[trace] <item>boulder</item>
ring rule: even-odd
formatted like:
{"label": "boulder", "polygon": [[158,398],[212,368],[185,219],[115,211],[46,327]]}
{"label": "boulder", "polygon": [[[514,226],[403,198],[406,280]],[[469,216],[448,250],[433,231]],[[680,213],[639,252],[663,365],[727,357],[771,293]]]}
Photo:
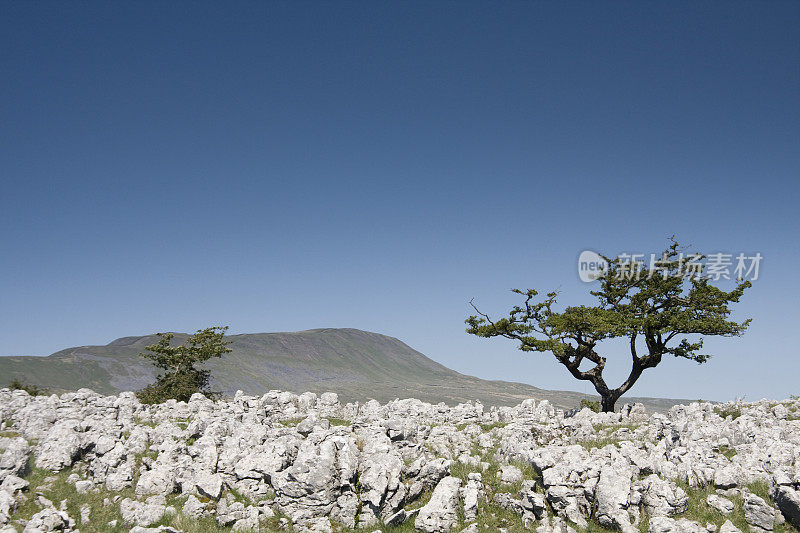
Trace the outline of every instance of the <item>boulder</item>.
{"label": "boulder", "polygon": [[140,476],[135,489],[136,494],[141,495],[165,495],[170,494],[175,491],[176,485],[176,476],[174,471],[162,466],[143,472]]}
{"label": "boulder", "polygon": [[46,508],[33,515],[23,529],[23,533],[41,533],[55,531],[69,531],[74,528],[75,524],[74,520],[64,511],[57,510],[54,508]]}
{"label": "boulder", "polygon": [[182,514],[190,518],[197,519],[205,515],[206,513],[206,505],[198,500],[194,495],[190,495],[187,499],[182,508]]}
{"label": "boulder", "polygon": [[8,523],[11,515],[17,506],[17,503],[13,495],[4,489],[0,489],[0,526]]}
{"label": "boulder", "polygon": [[3,481],[0,485],[0,490],[4,490],[13,495],[18,492],[25,490],[30,486],[28,481],[10,473]]}
{"label": "boulder", "polygon": [[429,502],[421,508],[414,523],[415,528],[426,533],[439,533],[448,532],[458,521],[459,490],[461,486],[461,480],[451,476],[446,476],[436,486]]}
{"label": "boulder", "polygon": [[733,502],[730,500],[721,496],[714,494],[708,496],[706,501],[709,506],[717,510],[724,515],[729,515],[733,512],[735,507]]}
{"label": "boulder", "polygon": [[697,522],[686,519],[675,520],[664,516],[656,516],[650,518],[649,522],[648,533],[709,533],[707,528]]}
{"label": "boulder", "polygon": [[161,519],[166,512],[166,501],[163,496],[157,495],[147,498],[144,502],[125,498],[120,503],[120,510],[122,518],[125,523],[141,526],[147,526]]}
{"label": "boulder", "polygon": [[82,436],[77,432],[75,422],[59,422],[51,428],[37,447],[36,458],[36,466],[56,472],[71,466],[83,449],[83,443]]}
{"label": "boulder", "polygon": [[221,476],[217,473],[212,473],[207,471],[203,471],[195,474],[194,481],[197,491],[202,495],[215,500],[220,498],[223,488],[223,481]]}
{"label": "boulder", "polygon": [[464,516],[465,520],[473,520],[477,517],[479,501],[483,491],[483,487],[480,474],[470,474],[466,485],[462,491],[462,499],[464,503]]}
{"label": "boulder", "polygon": [[517,483],[522,481],[523,477],[522,471],[518,467],[511,465],[503,465],[498,472],[497,476],[500,482],[504,484],[512,484]]}
{"label": "boulder", "polygon": [[725,489],[735,488],[739,483],[739,471],[732,465],[728,465],[715,471],[713,479],[713,483],[716,488]]}
{"label": "boulder", "polygon": [[74,483],[77,494],[85,494],[94,488],[94,483],[90,480],[79,480]]}
{"label": "boulder", "polygon": [[726,520],[720,528],[718,533],[742,533],[741,530],[734,526],[730,520]]}
{"label": "boulder", "polygon": [[775,524],[775,511],[765,500],[760,497],[748,492],[744,494],[744,512],[747,523],[756,528],[766,531],[773,531]]}
{"label": "boulder", "polygon": [[598,483],[595,488],[595,501],[597,505],[596,518],[601,525],[607,528],[617,529],[625,533],[634,533],[635,529],[631,524],[627,510],[629,502],[629,495],[631,491],[631,472],[626,468],[621,468],[617,465],[607,465],[601,471]]}
{"label": "boulder", "polygon": [[90,523],[91,511],[91,507],[87,504],[83,504],[80,508],[80,520],[81,524],[86,524]]}
{"label": "boulder", "polygon": [[671,516],[685,512],[688,508],[688,497],[683,489],[677,486],[674,482],[666,481],[660,478],[656,474],[652,474],[640,482],[643,492],[642,502],[646,511],[651,517],[664,516]]}
{"label": "boulder", "polygon": [[27,441],[21,437],[13,438],[0,438],[0,450],[3,450],[0,454],[0,483],[8,476],[13,475],[17,476],[22,475],[27,465],[28,459],[29,447]]}
{"label": "boulder", "polygon": [[774,498],[778,508],[782,513],[786,520],[796,527],[800,529],[800,491],[794,489],[790,486],[779,486],[776,491]]}

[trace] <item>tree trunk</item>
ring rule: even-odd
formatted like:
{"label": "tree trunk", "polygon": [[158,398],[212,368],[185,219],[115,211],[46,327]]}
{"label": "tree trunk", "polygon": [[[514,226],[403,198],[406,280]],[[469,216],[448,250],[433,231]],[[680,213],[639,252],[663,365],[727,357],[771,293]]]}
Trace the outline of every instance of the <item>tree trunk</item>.
{"label": "tree trunk", "polygon": [[614,395],[610,394],[602,394],[601,397],[601,406],[603,412],[615,412],[615,404],[618,397]]}

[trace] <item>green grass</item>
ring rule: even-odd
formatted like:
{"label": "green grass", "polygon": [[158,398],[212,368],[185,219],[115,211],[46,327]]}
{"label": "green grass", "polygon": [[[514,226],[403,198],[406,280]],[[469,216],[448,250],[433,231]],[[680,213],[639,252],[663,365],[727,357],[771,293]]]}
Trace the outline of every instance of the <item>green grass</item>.
{"label": "green grass", "polygon": [[585,529],[585,533],[611,533],[617,531],[610,529],[604,527],[598,523],[593,519],[587,521],[589,526]]}
{"label": "green grass", "polygon": [[[29,496],[40,491],[57,506],[61,500],[67,500],[67,513],[77,521],[76,526],[86,532],[125,533],[130,525],[123,524],[117,503],[107,506],[102,504],[104,499],[116,496],[133,498],[134,494],[133,487],[114,493],[101,490],[78,495],[73,485],[65,481],[74,469],[67,469],[55,475],[32,464],[24,478],[30,482]],[[498,492],[511,492],[516,494],[520,487],[509,485],[500,485],[495,476],[501,465],[489,457],[483,457],[490,460],[490,467],[483,475],[488,498],[479,500],[479,512],[476,521],[481,531],[495,531],[504,527],[510,532],[529,531],[523,525],[521,517],[491,501],[492,494]],[[706,504],[706,497],[715,492],[713,487],[692,488],[684,483],[678,483],[689,495],[689,510],[675,519],[686,518],[703,524],[712,523],[719,526],[729,518],[736,527],[744,531],[750,530],[744,519],[743,502],[739,497],[730,498],[735,504],[735,512],[727,517]],[[171,526],[188,533],[217,533],[230,531],[232,527],[221,527],[212,516],[197,520],[178,515],[166,515],[152,526]],[[335,528],[341,532],[349,531],[368,532],[379,530],[386,533],[412,533],[414,529],[413,520],[399,526],[389,526],[378,524],[358,530]],[[22,519],[27,520],[40,509],[33,496],[12,514],[12,521]],[[464,480],[470,472],[480,469],[455,462],[451,469],[451,474]],[[429,502],[432,492],[429,488],[417,500],[405,506],[407,510],[419,508]],[[260,531],[278,532],[280,515],[261,523]],[[747,486],[750,491],[762,497],[766,496],[768,489],[766,482],[758,482]],[[80,507],[89,504],[91,511],[90,524],[80,524]],[[584,533],[607,533],[609,530],[590,520]],[[167,497],[167,504],[180,509],[185,498],[175,494]],[[775,533],[798,533],[790,524],[775,527]],[[235,491],[228,491],[236,500],[248,505],[252,502],[245,496]],[[515,464],[522,469],[526,479],[536,478],[530,466]],[[643,513],[639,528],[641,532],[647,532],[648,517]],[[462,518],[453,530],[458,531],[473,522]],[[43,488],[43,482],[50,476],[57,478],[49,488]],[[108,522],[114,520],[119,521],[115,527],[108,526]]]}
{"label": "green grass", "polygon": [[633,423],[608,423],[604,424],[600,424],[594,425],[595,432],[602,432],[612,430],[610,431],[614,432],[620,429],[627,429],[633,432],[641,426],[641,424]]}
{"label": "green grass", "polygon": [[[506,509],[491,501],[481,500],[478,506],[478,511],[477,520],[478,526],[481,531],[497,531],[501,528],[505,528],[509,532],[517,533],[531,530],[524,527],[521,517],[517,515],[513,510]],[[469,524],[462,523],[452,531],[459,531]]]}
{"label": "green grass", "polygon": [[760,497],[766,501],[770,501],[769,492],[769,485],[767,481],[761,480],[757,480],[747,485],[747,489],[755,495]]}
{"label": "green grass", "polygon": [[[12,515],[12,520],[27,520],[40,509],[35,498],[36,492],[41,492],[58,507],[60,501],[67,500],[67,512],[76,522],[76,527],[85,532],[122,533],[128,529],[121,519],[118,503],[103,505],[104,498],[134,497],[133,487],[114,493],[103,490],[79,495],[74,486],[66,481],[75,468],[65,470],[56,474],[36,467],[32,459],[24,478],[29,482],[28,499]],[[480,465],[472,466],[456,461],[451,464],[451,474],[465,482],[470,472],[481,472],[488,498],[479,500],[478,518],[472,521],[460,520],[452,531],[458,531],[475,521],[481,531],[496,531],[502,527],[511,532],[526,532],[521,518],[512,511],[503,508],[491,500],[494,493],[511,493],[516,498],[522,484],[501,484],[496,476],[502,465],[495,457],[497,449],[481,451],[476,449],[472,452],[490,465],[484,472]],[[706,504],[707,495],[716,493],[713,487],[691,487],[684,483],[677,483],[689,495],[689,510],[673,519],[685,518],[703,524],[712,523],[719,527],[728,519],[742,531],[750,531],[744,518],[742,497],[729,497],[735,507],[734,512],[727,517]],[[197,520],[178,515],[167,515],[152,526],[164,525],[174,527],[187,533],[215,533],[231,531],[230,527],[219,526],[213,516]],[[386,533],[414,533],[413,520],[399,526],[374,525],[356,531],[368,533],[378,529]],[[767,482],[759,481],[746,486],[749,491],[769,501]],[[430,500],[433,491],[429,488],[415,501],[406,506],[407,510],[420,508]],[[261,524],[260,531],[279,532],[280,514]],[[522,470],[524,479],[539,479],[531,465],[518,462],[510,462]],[[91,511],[89,524],[80,524],[80,507],[89,504]],[[167,497],[167,504],[180,509],[184,500],[183,496],[174,494]],[[586,533],[606,533],[609,531],[590,519]],[[248,505],[253,503],[248,497],[234,490],[226,490],[236,500]],[[798,533],[797,529],[788,524],[775,526],[775,533]],[[649,518],[643,513],[638,530],[646,533]],[[137,458],[137,466],[145,455],[154,458],[156,452],[149,452]],[[47,489],[45,482],[47,477],[55,477],[55,481]],[[113,520],[119,521],[116,527],[106,525]],[[336,532],[355,531],[337,527]]]}
{"label": "green grass", "polygon": [[[483,433],[488,432],[495,428],[504,428],[509,424],[506,422],[495,422],[493,423],[489,423],[477,424],[481,429]],[[468,426],[473,424],[464,423],[456,425],[457,431],[462,431]]]}
{"label": "green grass", "polygon": [[[68,469],[55,474],[49,471],[37,468],[31,463],[28,473],[24,477],[30,484],[28,491],[28,500],[21,505],[11,516],[12,521],[20,519],[29,520],[33,515],[41,510],[40,506],[36,503],[35,493],[40,492],[57,507],[62,500],[67,500],[67,512],[76,522],[76,527],[86,531],[109,532],[122,532],[127,530],[123,525],[118,505],[103,505],[103,499],[117,495],[123,498],[133,496],[133,489],[129,488],[117,493],[110,493],[105,491],[91,492],[84,494],[78,494],[74,486],[66,481],[73,469]],[[80,509],[82,505],[89,505],[91,509],[90,521],[88,525],[80,525]],[[49,488],[43,485],[46,478],[55,475],[56,479]],[[113,520],[119,520],[117,527],[111,527],[106,524]]]}
{"label": "green grass", "polygon": [[594,425],[594,428],[598,435],[592,438],[580,440],[576,443],[588,450],[594,448],[601,449],[608,445],[617,445],[626,438],[612,436],[621,429],[626,429],[632,432],[639,428],[642,424],[627,423],[621,424],[607,423]]}
{"label": "green grass", "polygon": [[736,450],[733,448],[728,446],[724,446],[724,445],[719,447],[719,453],[724,456],[729,460],[733,459],[737,454]]}
{"label": "green grass", "polygon": [[[706,503],[706,498],[711,494],[717,494],[713,486],[697,487],[691,487],[684,482],[676,482],[689,496],[689,506],[686,512],[673,518],[677,519],[684,518],[698,522],[703,526],[708,523],[712,523],[719,527],[728,519],[737,527],[744,532],[752,530],[745,520],[743,498],[739,496],[725,497],[734,503],[734,512],[727,517]],[[774,505],[769,496],[768,484],[763,481],[758,481],[748,485],[746,489]],[[775,533],[797,533],[797,529],[787,523],[782,525],[775,525]]]}
{"label": "green grass", "polygon": [[283,420],[282,420],[276,422],[280,424],[289,427],[296,426],[305,418],[299,417],[295,417],[297,418],[291,418]]}
{"label": "green grass", "polygon": [[[454,461],[451,463],[450,472],[452,476],[460,478],[464,484],[467,482],[469,473],[481,473],[482,479],[482,483],[489,489],[494,492],[512,493],[516,495],[522,489],[522,481],[511,484],[505,484],[501,483],[497,475],[503,465],[495,459],[496,450],[492,449],[481,452],[478,450],[473,450],[473,455],[480,456],[480,461],[490,464],[486,470],[482,470],[481,464],[473,466],[459,461]],[[507,463],[520,469],[522,473],[523,480],[540,479],[540,476],[536,472],[531,464],[526,463],[519,461],[511,461]]]}
{"label": "green grass", "polygon": [[[296,417],[278,421],[276,422],[280,424],[288,427],[292,427],[296,426],[306,418],[303,417]],[[325,419],[333,426],[351,426],[351,421],[344,419],[332,417]]]}
{"label": "green grass", "polygon": [[[503,508],[492,502],[480,500],[476,519],[468,521],[464,519],[463,515],[459,511],[459,522],[450,530],[456,533],[475,521],[481,531],[496,531],[500,528],[506,528],[508,532],[519,533],[530,530],[523,527],[521,518],[512,511]],[[415,533],[414,519],[398,526],[388,526],[380,523],[375,525],[355,530],[359,533],[370,533],[377,530],[386,533]],[[406,507],[406,511],[422,507],[429,501],[432,494],[432,490],[427,490],[414,502]],[[352,531],[345,528],[340,528],[336,531],[345,532]]]}
{"label": "green grass", "polygon": [[450,475],[457,477],[465,483],[468,479],[468,474],[472,472],[480,472],[480,468],[472,467],[466,464],[459,461],[453,461],[450,466]]}
{"label": "green grass", "polygon": [[5,438],[13,438],[21,436],[18,432],[10,430],[6,430],[8,431],[0,431],[0,437]]}
{"label": "green grass", "polygon": [[155,421],[149,420],[147,420],[141,417],[136,417],[135,416],[134,421],[137,425],[149,426],[148,427],[154,428],[158,425]]}
{"label": "green grass", "polygon": [[[674,518],[686,518],[690,520],[696,521],[703,525],[710,523],[714,523],[719,526],[728,518],[738,527],[744,531],[748,530],[747,526],[743,528],[741,524],[734,521],[734,515],[736,515],[736,511],[727,518],[721,513],[706,503],[706,498],[711,494],[716,494],[713,486],[699,487],[690,487],[687,483],[681,482],[676,482],[686,493],[689,497],[689,503],[688,510],[684,513]],[[742,510],[742,520],[744,519]]]}
{"label": "green grass", "polygon": [[580,440],[575,443],[581,446],[588,450],[595,448],[600,449],[608,445],[618,445],[623,439],[614,438],[610,437],[601,437],[597,438]]}
{"label": "green grass", "polygon": [[640,516],[640,520],[638,529],[640,533],[649,533],[649,515],[642,510]]}
{"label": "green grass", "polygon": [[[135,497],[133,486],[118,492],[110,492],[103,489],[82,494],[77,493],[73,484],[67,482],[67,478],[73,472],[74,468],[64,470],[56,474],[44,469],[36,468],[32,460],[24,477],[30,484],[27,492],[28,500],[21,504],[11,515],[12,524],[17,520],[28,520],[41,509],[36,500],[35,493],[40,492],[57,507],[63,499],[67,501],[67,512],[76,522],[76,527],[85,532],[112,533],[126,533],[132,525],[123,523],[118,504],[104,505],[103,499],[118,496],[122,499]],[[187,533],[214,533],[231,531],[231,527],[220,527],[213,516],[195,520],[178,514],[166,515],[152,526],[166,525],[174,527]],[[261,523],[260,531],[279,531],[279,516]],[[167,497],[167,505],[180,509],[185,499],[182,495],[172,494]],[[89,524],[80,524],[80,510],[83,505],[87,505],[91,508]],[[241,501],[247,505],[251,503],[247,498],[235,492],[231,491],[237,501]],[[44,481],[49,477],[56,477],[55,481],[49,485]],[[116,519],[118,524],[113,527],[107,524]]]}
{"label": "green grass", "polygon": [[240,502],[246,505],[253,503],[248,497],[237,490],[233,488],[229,488],[224,492],[231,494],[236,502]]}
{"label": "green grass", "polygon": [[352,531],[359,533],[371,533],[375,531],[379,531],[387,533],[416,533],[417,530],[414,527],[414,520],[412,519],[401,525],[397,526],[389,526],[380,522],[376,524],[353,530],[342,528],[334,531],[341,531],[339,532]]}
{"label": "green grass", "polygon": [[218,533],[231,531],[231,527],[223,527],[218,524],[215,517],[211,516],[198,519],[191,519],[179,514],[166,524],[159,523],[158,525],[170,525],[181,531],[195,533]]}

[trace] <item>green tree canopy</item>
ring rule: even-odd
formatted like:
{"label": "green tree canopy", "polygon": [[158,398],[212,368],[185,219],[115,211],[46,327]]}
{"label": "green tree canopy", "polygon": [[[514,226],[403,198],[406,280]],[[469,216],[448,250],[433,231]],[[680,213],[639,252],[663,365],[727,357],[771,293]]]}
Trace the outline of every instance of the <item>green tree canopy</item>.
{"label": "green tree canopy", "polygon": [[207,388],[211,373],[205,369],[198,368],[198,364],[232,351],[227,345],[231,343],[223,339],[228,326],[222,327],[211,327],[198,331],[179,346],[171,346],[174,333],[156,333],[160,341],[146,347],[146,352],[139,355],[150,360],[159,368],[165,370],[158,377],[155,383],[139,391],[138,396],[144,403],[159,403],[172,398],[181,401],[188,401],[192,394],[197,392],[208,393]]}
{"label": "green tree canopy", "polygon": [[[727,292],[711,284],[708,276],[686,275],[704,256],[700,254],[685,255],[673,238],[670,245],[660,256],[657,271],[633,272],[629,262],[602,256],[609,266],[598,277],[600,289],[589,293],[598,299],[595,306],[570,306],[559,312],[554,309],[558,293],[550,292],[542,299],[536,290],[512,290],[525,298],[524,303],[512,308],[507,317],[493,320],[471,303],[477,314],[467,318],[468,333],[481,337],[503,337],[517,341],[522,351],[550,352],[577,379],[591,382],[600,396],[603,411],[613,411],[618,398],[630,389],[646,369],[656,367],[666,354],[704,364],[711,355],[703,351],[703,336],[741,336],[745,331],[752,319],[737,322],[729,319],[730,304],[738,301],[751,282],[738,280],[734,289]],[[631,369],[628,378],[617,388],[610,388],[602,376],[607,359],[596,350],[602,341],[615,338],[629,338]]]}

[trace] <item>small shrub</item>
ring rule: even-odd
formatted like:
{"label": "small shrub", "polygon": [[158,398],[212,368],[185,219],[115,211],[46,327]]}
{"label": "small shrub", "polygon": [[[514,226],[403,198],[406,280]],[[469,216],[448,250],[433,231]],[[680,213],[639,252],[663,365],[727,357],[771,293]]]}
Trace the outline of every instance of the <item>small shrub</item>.
{"label": "small shrub", "polygon": [[585,408],[589,408],[591,410],[595,412],[601,412],[601,405],[599,401],[595,401],[585,398],[581,399],[580,406],[581,409]]}
{"label": "small shrub", "polygon": [[714,412],[724,419],[730,416],[734,421],[741,416],[741,408],[735,405],[730,405],[728,406],[718,406],[714,407]]}
{"label": "small shrub", "polygon": [[46,389],[41,389],[34,385],[30,384],[26,384],[15,378],[9,385],[9,388],[13,390],[22,390],[26,391],[29,395],[34,396],[45,395],[48,393]]}

